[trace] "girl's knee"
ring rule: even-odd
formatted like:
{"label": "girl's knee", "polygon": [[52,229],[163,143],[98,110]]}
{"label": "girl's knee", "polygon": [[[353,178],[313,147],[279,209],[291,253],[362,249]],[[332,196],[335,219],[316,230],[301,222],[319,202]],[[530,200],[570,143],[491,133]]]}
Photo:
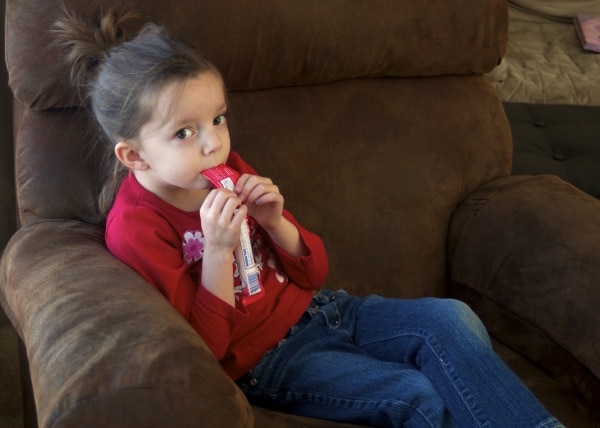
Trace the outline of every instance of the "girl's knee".
{"label": "girl's knee", "polygon": [[466,332],[470,332],[477,337],[488,346],[491,346],[490,338],[484,325],[480,319],[470,307],[464,302],[454,299],[444,299],[441,301],[445,303],[448,320],[451,330],[463,328]]}
{"label": "girl's knee", "polygon": [[428,329],[431,334],[440,337],[454,338],[455,340],[473,337],[477,338],[487,346],[491,346],[490,340],[484,325],[479,318],[471,309],[467,304],[455,299],[441,299],[433,298],[426,300],[422,308],[423,311],[420,320],[424,328]]}

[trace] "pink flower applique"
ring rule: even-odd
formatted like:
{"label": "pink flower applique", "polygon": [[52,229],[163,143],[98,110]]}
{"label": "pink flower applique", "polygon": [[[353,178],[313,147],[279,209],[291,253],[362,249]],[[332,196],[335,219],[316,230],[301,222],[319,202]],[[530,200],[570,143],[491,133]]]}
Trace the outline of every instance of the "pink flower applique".
{"label": "pink flower applique", "polygon": [[202,258],[203,252],[205,245],[205,241],[203,235],[201,231],[188,231],[184,233],[183,248],[183,254],[184,258],[188,264],[190,264],[199,260]]}

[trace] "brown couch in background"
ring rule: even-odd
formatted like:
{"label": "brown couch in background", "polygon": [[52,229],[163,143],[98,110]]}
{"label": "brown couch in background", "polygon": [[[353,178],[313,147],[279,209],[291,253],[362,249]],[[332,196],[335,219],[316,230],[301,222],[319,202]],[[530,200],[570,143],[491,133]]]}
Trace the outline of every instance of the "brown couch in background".
{"label": "brown couch in background", "polygon": [[[507,43],[507,14],[505,0],[419,1],[403,0],[372,1],[312,0],[301,1],[241,0],[171,1],[131,0],[128,5],[198,46],[220,67],[230,91],[232,145],[263,175],[271,177],[281,187],[287,206],[301,222],[324,237],[332,267],[327,286],[360,294],[375,293],[396,297],[450,296],[467,301],[484,320],[500,353],[548,407],[570,427],[591,427],[600,424],[600,319],[600,201],[551,176],[510,176],[512,147],[509,125],[492,84],[482,75],[499,63]],[[50,41],[49,28],[59,9],[57,0],[7,0],[6,54],[11,88],[15,97],[15,148],[17,193],[21,226],[4,252],[0,273],[0,301],[24,343],[39,426],[50,427],[319,427],[343,425],[291,416],[250,406],[193,330],[157,292],[107,252],[95,201],[102,179],[97,172],[101,154],[85,103],[68,84],[68,75]],[[65,1],[71,9],[87,10],[88,1]]]}

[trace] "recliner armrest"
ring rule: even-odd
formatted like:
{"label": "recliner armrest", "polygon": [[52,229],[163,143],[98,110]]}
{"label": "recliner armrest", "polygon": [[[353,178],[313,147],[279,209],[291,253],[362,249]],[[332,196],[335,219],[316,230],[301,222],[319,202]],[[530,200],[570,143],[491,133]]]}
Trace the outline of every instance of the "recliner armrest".
{"label": "recliner armrest", "polygon": [[493,181],[474,192],[458,207],[450,225],[448,255],[454,296],[468,301],[486,324],[493,336],[542,366],[562,382],[579,389],[589,401],[600,405],[600,292],[600,202],[553,175],[507,177]]}
{"label": "recliner armrest", "polygon": [[85,426],[199,426],[253,426],[253,416],[249,404],[239,389],[226,375],[206,346],[189,325],[169,304],[163,296],[144,281],[140,276],[113,257],[104,246],[102,229],[88,224],[72,221],[44,221],[22,228],[12,239],[3,256],[0,274],[0,299],[26,346],[40,426],[80,427]]}

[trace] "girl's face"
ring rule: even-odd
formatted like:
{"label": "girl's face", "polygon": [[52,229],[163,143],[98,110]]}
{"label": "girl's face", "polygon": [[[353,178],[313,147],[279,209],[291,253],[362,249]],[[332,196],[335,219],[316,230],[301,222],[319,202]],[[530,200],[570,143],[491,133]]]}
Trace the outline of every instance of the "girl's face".
{"label": "girl's face", "polygon": [[203,170],[226,162],[230,151],[230,139],[226,117],[227,108],[224,90],[221,80],[211,72],[203,72],[196,77],[167,84],[158,94],[154,113],[150,121],[143,126],[136,142],[142,168],[134,168],[134,173],[139,182],[147,189],[173,205],[188,211],[197,210],[211,188],[210,183],[200,174]]}

